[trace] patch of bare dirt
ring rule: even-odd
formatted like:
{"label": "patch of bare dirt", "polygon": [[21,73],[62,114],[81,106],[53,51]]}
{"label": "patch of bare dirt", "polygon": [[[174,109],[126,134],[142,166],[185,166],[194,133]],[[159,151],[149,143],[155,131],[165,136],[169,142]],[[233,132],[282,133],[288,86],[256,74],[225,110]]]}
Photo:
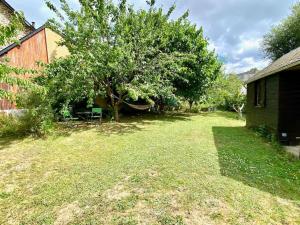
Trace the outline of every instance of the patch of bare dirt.
{"label": "patch of bare dirt", "polygon": [[105,191],[104,195],[108,200],[113,201],[120,200],[124,198],[128,197],[132,194],[127,190],[126,190],[124,185],[122,183],[118,183],[112,188]]}
{"label": "patch of bare dirt", "polygon": [[25,161],[19,164],[13,168],[15,171],[20,172],[26,170],[31,167],[31,162],[27,161]]}
{"label": "patch of bare dirt", "polygon": [[21,172],[26,170],[30,168],[32,164],[30,161],[23,161],[19,162],[15,162],[18,163],[17,165],[13,166],[12,167],[8,169],[4,169],[1,171],[0,172],[0,178],[3,179],[10,176],[12,173],[17,172]]}
{"label": "patch of bare dirt", "polygon": [[183,220],[185,224],[192,225],[216,225],[216,223],[212,221],[210,217],[202,214],[204,212],[199,209],[193,209],[193,210],[186,212],[183,216]]}
{"label": "patch of bare dirt", "polygon": [[10,225],[19,225],[20,224],[19,221],[18,221],[15,219],[10,218],[7,220],[7,224]]}
{"label": "patch of bare dirt", "polygon": [[156,216],[153,210],[147,205],[145,201],[139,201],[135,206],[133,210],[132,210],[137,216],[136,218],[138,222],[138,224],[143,225],[151,224],[155,224],[156,220]]}
{"label": "patch of bare dirt", "polygon": [[78,202],[73,202],[73,203],[66,205],[65,205],[60,209],[57,212],[57,218],[54,223],[54,225],[65,225],[69,224],[76,219],[76,218],[81,216],[83,212],[83,210],[79,207]]}
{"label": "patch of bare dirt", "polygon": [[[112,221],[114,217],[120,218],[124,218],[133,216],[134,220],[139,224],[143,225],[150,224],[157,224],[158,219],[164,212],[174,217],[179,216],[183,219],[184,224],[189,225],[225,225],[216,217],[220,216],[221,218],[227,214],[230,210],[227,205],[218,199],[208,199],[203,201],[203,205],[195,205],[194,208],[187,209],[183,207],[182,198],[188,190],[184,187],[180,187],[176,190],[147,193],[142,189],[130,189],[126,186],[126,182],[130,179],[127,176],[126,178],[104,193],[104,197],[111,202],[114,202],[129,197],[133,194],[138,195],[139,199],[134,207],[122,212],[118,212],[110,209],[107,217],[103,218],[105,222]],[[160,175],[155,171],[149,171],[151,170],[145,172],[150,176],[156,177]],[[153,206],[150,200],[161,202],[166,202],[161,205]]]}
{"label": "patch of bare dirt", "polygon": [[7,193],[11,193],[16,189],[16,185],[12,184],[7,184],[5,187],[4,191]]}
{"label": "patch of bare dirt", "polygon": [[159,175],[159,173],[157,171],[153,170],[148,170],[147,173],[149,177],[158,177]]}

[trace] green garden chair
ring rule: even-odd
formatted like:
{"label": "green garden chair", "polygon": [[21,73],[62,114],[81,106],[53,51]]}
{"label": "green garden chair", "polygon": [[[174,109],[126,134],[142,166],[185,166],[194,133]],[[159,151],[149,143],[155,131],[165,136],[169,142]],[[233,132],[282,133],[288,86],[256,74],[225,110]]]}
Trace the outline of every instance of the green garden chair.
{"label": "green garden chair", "polygon": [[91,120],[92,119],[99,119],[99,124],[101,124],[102,120],[102,108],[92,108]]}
{"label": "green garden chair", "polygon": [[70,112],[69,110],[63,110],[62,112],[63,120],[69,125],[67,126],[71,125],[69,123],[73,121],[78,119],[79,118],[74,118]]}

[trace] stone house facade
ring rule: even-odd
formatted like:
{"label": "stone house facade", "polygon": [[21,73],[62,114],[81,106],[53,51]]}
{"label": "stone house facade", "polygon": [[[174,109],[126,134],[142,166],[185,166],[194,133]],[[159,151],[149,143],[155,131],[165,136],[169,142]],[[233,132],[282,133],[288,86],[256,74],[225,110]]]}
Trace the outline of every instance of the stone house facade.
{"label": "stone house facade", "polygon": [[[10,23],[12,15],[17,11],[5,0],[0,0],[0,24],[3,25],[7,25]],[[24,36],[35,30],[34,25],[31,24],[25,20],[24,21],[24,29],[21,31],[19,33],[16,37],[16,39],[19,39]],[[0,46],[0,50],[4,49],[7,46]]]}

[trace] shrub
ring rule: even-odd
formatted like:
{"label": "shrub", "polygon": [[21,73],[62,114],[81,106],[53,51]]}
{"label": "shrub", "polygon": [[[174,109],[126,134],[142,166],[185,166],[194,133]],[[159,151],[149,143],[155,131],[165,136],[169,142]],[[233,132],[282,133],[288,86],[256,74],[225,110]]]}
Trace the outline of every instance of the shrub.
{"label": "shrub", "polygon": [[185,109],[186,112],[195,113],[200,113],[202,110],[202,106],[199,104],[194,104],[191,109],[189,106],[186,108]]}
{"label": "shrub", "polygon": [[276,137],[274,133],[270,128],[265,125],[261,125],[253,129],[255,130],[255,131],[258,135],[259,136],[265,139],[269,142],[273,143],[277,142]]}
{"label": "shrub", "polygon": [[0,115],[0,137],[9,136],[15,136],[16,134],[20,134],[19,129],[19,121],[16,117],[12,116]]}
{"label": "shrub", "polygon": [[21,115],[17,116],[10,115],[6,116],[0,116],[0,137],[9,136],[20,136],[31,135],[40,137],[47,135],[50,131],[53,125],[53,115],[51,107],[44,94],[40,93],[34,93],[32,92],[18,97],[18,106],[26,109]]}
{"label": "shrub", "polygon": [[19,130],[26,135],[29,134],[36,136],[44,136],[49,133],[53,125],[53,121],[54,117],[51,105],[45,93],[41,91],[32,91],[34,92],[29,92],[18,97],[18,101],[17,102],[19,107],[26,109],[23,115],[18,118],[20,127]]}
{"label": "shrub", "polygon": [[192,108],[190,108],[188,102],[183,102],[181,105],[182,112],[183,111],[189,113],[194,113],[209,112],[216,111],[216,107],[213,105],[206,103],[197,102],[194,104],[193,104]]}

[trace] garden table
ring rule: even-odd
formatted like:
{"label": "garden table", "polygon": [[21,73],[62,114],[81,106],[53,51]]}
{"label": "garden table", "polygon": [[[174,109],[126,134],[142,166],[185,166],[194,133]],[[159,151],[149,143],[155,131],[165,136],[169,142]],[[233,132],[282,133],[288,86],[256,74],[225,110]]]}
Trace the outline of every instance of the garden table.
{"label": "garden table", "polygon": [[77,112],[76,115],[77,113],[78,117],[84,120],[87,120],[87,122],[90,118],[91,120],[92,112]]}

